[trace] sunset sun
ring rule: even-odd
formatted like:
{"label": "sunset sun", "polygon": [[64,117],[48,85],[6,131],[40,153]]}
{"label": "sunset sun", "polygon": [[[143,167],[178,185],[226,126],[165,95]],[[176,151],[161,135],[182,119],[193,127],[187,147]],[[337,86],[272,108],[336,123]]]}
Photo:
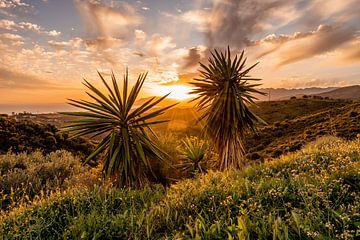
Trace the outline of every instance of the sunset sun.
{"label": "sunset sun", "polygon": [[184,100],[188,99],[192,97],[191,93],[190,95],[191,90],[190,88],[184,85],[172,85],[168,86],[161,86],[154,88],[154,92],[157,94],[161,95],[165,95],[165,94],[169,93],[171,94],[167,97],[170,98],[178,100]]}

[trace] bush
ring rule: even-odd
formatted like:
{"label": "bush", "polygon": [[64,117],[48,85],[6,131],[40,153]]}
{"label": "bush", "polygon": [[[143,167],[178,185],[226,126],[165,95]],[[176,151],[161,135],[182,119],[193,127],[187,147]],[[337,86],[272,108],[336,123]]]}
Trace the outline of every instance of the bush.
{"label": "bush", "polygon": [[23,212],[14,211],[2,217],[3,223],[0,232],[5,238],[36,238],[59,239],[65,238],[74,239],[86,238],[99,239],[225,239],[353,239],[359,234],[360,196],[360,140],[346,142],[333,138],[323,138],[298,152],[267,163],[247,168],[246,172],[210,172],[192,180],[184,180],[166,190],[160,186],[155,186],[138,191],[117,189],[105,190],[81,191],[75,194],[65,194],[33,207]]}
{"label": "bush", "polygon": [[25,121],[17,122],[9,118],[0,117],[0,153],[6,153],[11,149],[12,152],[18,153],[26,151],[31,152],[38,150],[48,153],[63,149],[79,155],[86,155],[90,154],[94,146],[90,141],[84,138],[69,139],[69,135],[66,133],[61,133],[55,126],[48,124],[47,125],[39,124],[29,121]]}
{"label": "bush", "polygon": [[0,170],[1,174],[0,183],[0,199],[3,199],[0,203],[0,209],[4,209],[18,205],[23,202],[30,202],[39,195],[48,195],[52,192],[58,190],[63,190],[67,188],[76,186],[83,187],[90,187],[95,183],[99,183],[99,175],[90,173],[89,167],[82,166],[79,158],[66,151],[58,151],[45,155],[42,152],[36,151],[30,154],[24,153],[15,154],[10,152],[5,155],[0,155]]}

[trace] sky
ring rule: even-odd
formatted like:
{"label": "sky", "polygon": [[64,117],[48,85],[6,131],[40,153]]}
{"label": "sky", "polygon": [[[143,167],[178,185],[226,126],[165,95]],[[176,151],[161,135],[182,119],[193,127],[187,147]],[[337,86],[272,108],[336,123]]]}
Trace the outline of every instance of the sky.
{"label": "sky", "polygon": [[150,72],[141,96],[161,95],[171,91],[170,97],[185,98],[189,87],[188,82],[192,77],[196,77],[200,62],[206,62],[209,50],[231,47],[233,55],[244,50],[249,64],[260,63],[252,72],[252,76],[262,78],[263,87],[286,88],[325,87],[336,87],[360,84],[360,0],[176,0],[152,0],[130,1],[101,0],[0,0],[0,111],[20,110],[19,106],[32,106],[41,105],[47,109],[54,107],[62,109],[67,98],[79,99],[85,96],[85,87],[81,84],[84,78],[101,88],[97,70],[108,77],[112,69],[120,80],[128,67],[131,79],[135,80],[138,74],[145,71]]}

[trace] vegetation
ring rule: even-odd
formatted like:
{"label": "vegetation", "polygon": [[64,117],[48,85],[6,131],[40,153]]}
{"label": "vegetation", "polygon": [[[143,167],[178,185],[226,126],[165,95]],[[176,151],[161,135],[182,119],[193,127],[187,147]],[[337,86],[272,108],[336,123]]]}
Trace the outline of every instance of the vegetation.
{"label": "vegetation", "polygon": [[182,170],[188,172],[192,175],[206,171],[206,167],[204,163],[204,160],[206,152],[208,147],[206,142],[196,137],[186,137],[182,142],[182,143],[178,148],[179,153],[180,153],[182,158],[182,162],[178,165]]}
{"label": "vegetation", "polygon": [[61,194],[26,209],[15,209],[2,216],[0,234],[6,239],[29,239],[33,238],[54,239],[68,238],[73,239],[88,238],[97,239],[274,239],[355,239],[360,233],[359,223],[360,219],[360,138],[350,142],[331,137],[321,139],[308,145],[299,152],[284,156],[276,160],[247,168],[245,172],[232,171],[222,172],[210,172],[191,180],[184,180],[166,190],[160,186],[153,185],[142,190],[106,189],[99,188],[91,191],[82,191]]}
{"label": "vegetation", "polygon": [[47,124],[39,124],[29,121],[16,122],[16,121],[7,117],[0,117],[0,153],[6,153],[10,150],[15,153],[26,152],[32,152],[38,150],[48,153],[63,149],[74,153],[83,155],[90,154],[93,148],[93,144],[84,138],[76,138],[70,139],[67,133],[61,133],[55,126]]}
{"label": "vegetation", "polygon": [[202,70],[200,70],[201,76],[192,83],[196,88],[191,92],[198,95],[193,101],[198,101],[197,106],[203,113],[200,119],[205,119],[205,128],[209,137],[214,143],[219,154],[220,161],[219,166],[220,170],[233,169],[244,169],[245,165],[245,160],[244,156],[245,152],[244,141],[245,131],[248,129],[255,131],[255,124],[263,121],[251,111],[248,105],[254,104],[255,97],[252,94],[257,93],[261,94],[263,93],[255,89],[262,84],[249,84],[250,81],[257,81],[260,79],[252,78],[248,75],[250,70],[258,64],[255,64],[250,67],[246,68],[245,64],[244,51],[231,60],[231,53],[229,47],[226,53],[220,53],[216,50],[211,52],[211,56],[208,60],[208,66],[200,63]]}
{"label": "vegetation", "polygon": [[150,174],[156,178],[151,166],[151,161],[164,161],[166,157],[164,152],[159,148],[157,143],[151,138],[146,130],[151,131],[150,126],[165,121],[155,120],[152,119],[161,114],[173,105],[155,110],[153,110],[154,106],[167,97],[166,95],[154,101],[155,97],[150,99],[137,108],[133,108],[136,100],[146,78],[147,74],[140,74],[135,84],[128,94],[128,70],[124,76],[122,93],[120,93],[119,87],[113,72],[111,76],[112,80],[112,89],[107,83],[101,74],[99,73],[100,78],[108,91],[108,96],[105,95],[86,80],[84,84],[92,93],[87,93],[95,102],[95,103],[84,100],[79,101],[75,100],[70,100],[70,104],[88,111],[84,112],[69,112],[68,115],[83,117],[83,119],[73,120],[73,124],[65,127],[63,129],[75,132],[74,137],[89,135],[93,137],[103,134],[105,135],[92,154],[87,157],[86,161],[89,161],[104,152],[103,171],[106,176],[114,176],[119,186],[136,187],[143,186],[148,182]]}
{"label": "vegetation", "polygon": [[0,155],[0,209],[4,209],[13,208],[22,204],[25,205],[42,197],[47,196],[56,191],[62,191],[71,187],[78,186],[82,188],[90,188],[95,184],[100,184],[99,176],[97,169],[90,170],[90,167],[82,165],[79,157],[75,156],[69,152],[63,150],[59,150],[46,155],[39,151],[36,151],[28,154],[24,153],[15,154],[11,153]]}
{"label": "vegetation", "polygon": [[[309,142],[313,141],[322,136],[331,135],[351,140],[355,138],[360,132],[360,103],[355,102],[341,103],[334,104],[330,102],[329,107],[320,109],[316,112],[290,119],[286,118],[286,111],[284,111],[283,120],[275,122],[267,126],[259,127],[258,134],[248,135],[246,138],[246,145],[248,149],[247,156],[250,160],[262,161],[266,159],[276,158],[285,153],[296,151]],[[274,112],[279,111],[271,115],[277,114],[281,115],[282,110],[287,104],[279,102],[279,107],[274,108]],[[303,105],[303,100],[295,100],[299,102],[299,107]],[[310,102],[305,105],[311,105],[313,100],[305,100]]]}

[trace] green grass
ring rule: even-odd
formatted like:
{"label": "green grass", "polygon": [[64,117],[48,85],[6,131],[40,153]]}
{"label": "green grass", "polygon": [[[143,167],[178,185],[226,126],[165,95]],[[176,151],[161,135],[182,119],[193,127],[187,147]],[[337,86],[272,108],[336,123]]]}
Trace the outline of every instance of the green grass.
{"label": "green grass", "polygon": [[[276,158],[285,153],[297,151],[308,142],[313,141],[322,136],[331,135],[343,138],[350,140],[355,138],[360,132],[360,103],[352,103],[348,102],[343,106],[333,106],[330,102],[328,107],[310,114],[302,116],[300,113],[297,117],[291,118],[261,127],[259,129],[258,135],[248,135],[246,139],[247,154],[248,160],[258,160],[262,161],[265,159]],[[301,104],[302,100],[296,100]],[[308,101],[316,101],[314,100],[305,100]],[[280,113],[283,110],[279,109]]]}
{"label": "green grass", "polygon": [[8,212],[2,213],[0,234],[6,239],[60,239],[64,238],[77,239],[226,239],[352,239],[360,235],[360,140],[344,141],[331,137],[320,139],[293,154],[283,156],[277,160],[250,167],[244,172],[211,172],[201,175],[196,179],[183,180],[167,189],[156,185],[150,186],[142,190],[128,190],[99,188],[92,191],[72,191],[52,196],[32,206],[21,208],[15,208]]}
{"label": "green grass", "polygon": [[47,196],[56,191],[62,191],[66,189],[77,187],[82,188],[91,188],[95,183],[99,185],[101,177],[100,169],[82,165],[79,156],[75,156],[71,153],[64,150],[58,151],[47,154],[37,151],[29,153],[8,153],[0,156],[0,210],[3,210],[30,203],[42,196]]}

